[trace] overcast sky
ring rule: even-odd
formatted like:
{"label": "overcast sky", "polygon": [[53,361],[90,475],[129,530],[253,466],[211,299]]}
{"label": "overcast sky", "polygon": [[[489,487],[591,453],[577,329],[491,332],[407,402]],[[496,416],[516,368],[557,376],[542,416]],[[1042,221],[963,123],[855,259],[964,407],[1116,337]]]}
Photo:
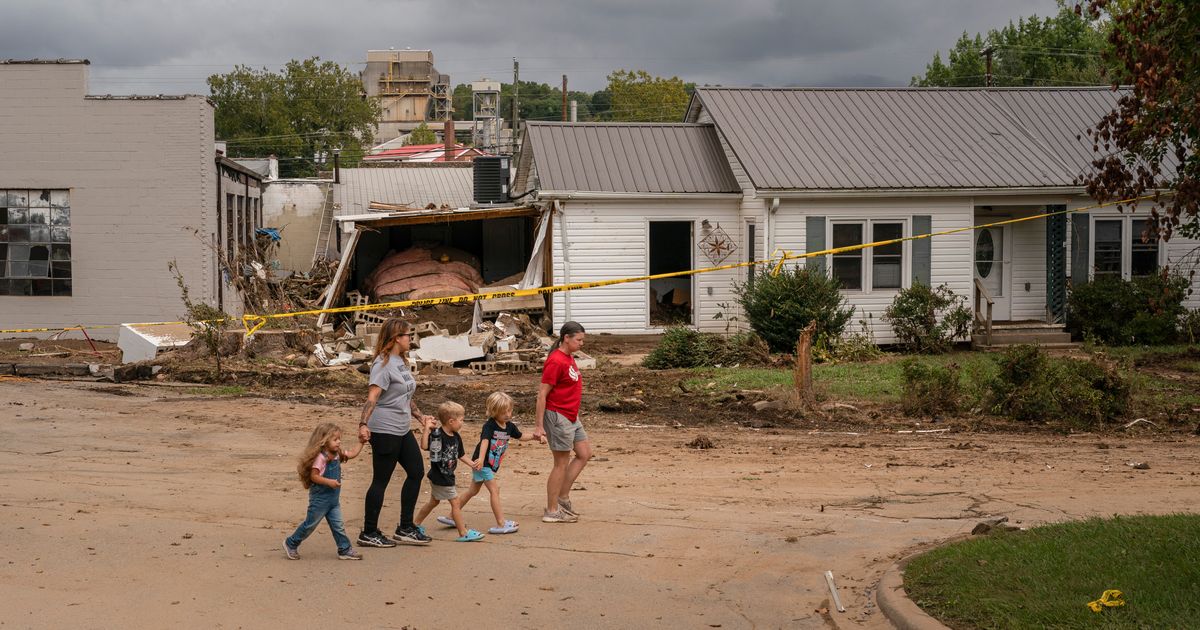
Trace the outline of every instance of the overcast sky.
{"label": "overcast sky", "polygon": [[317,56],[361,71],[367,49],[406,48],[433,49],[436,67],[456,84],[485,77],[511,81],[513,56],[521,62],[521,79],[558,84],[567,73],[571,88],[592,91],[604,87],[606,75],[615,68],[638,68],[707,85],[898,86],[922,71],[935,50],[947,50],[964,30],[974,34],[1032,14],[1051,15],[1057,11],[1054,0],[594,0],[440,0],[233,1],[223,0],[4,0],[0,13],[0,58],[89,58],[92,94],[208,93],[203,79],[241,64],[276,69],[290,59]]}

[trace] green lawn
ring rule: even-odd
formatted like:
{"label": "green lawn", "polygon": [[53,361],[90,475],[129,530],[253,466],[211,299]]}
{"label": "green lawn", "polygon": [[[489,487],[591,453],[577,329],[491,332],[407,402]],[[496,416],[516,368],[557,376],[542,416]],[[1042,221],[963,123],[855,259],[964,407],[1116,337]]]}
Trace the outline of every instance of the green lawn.
{"label": "green lawn", "polygon": [[[831,400],[855,400],[885,403],[899,403],[903,382],[900,364],[905,355],[888,355],[879,360],[857,363],[826,363],[813,365],[814,386],[820,395]],[[711,382],[718,390],[741,389],[765,390],[775,387],[793,387],[793,373],[791,369],[773,368],[700,368],[693,371],[696,375],[685,382],[690,389],[704,388]],[[974,383],[982,382],[995,373],[994,362],[983,352],[957,352],[952,354],[923,357],[922,360],[943,364],[954,362],[962,368],[963,381],[970,392]]]}
{"label": "green lawn", "polygon": [[[1145,417],[1162,412],[1173,416],[1200,406],[1200,388],[1194,387],[1194,381],[1165,378],[1148,370],[1153,366],[1167,366],[1186,374],[1200,373],[1200,359],[1193,358],[1197,350],[1184,346],[1168,346],[1153,348],[1105,348],[1100,351],[1124,365],[1121,371],[1131,381],[1134,413]],[[886,404],[899,404],[904,384],[900,365],[907,355],[887,354],[882,359],[866,362],[823,363],[814,365],[814,384],[819,397],[827,400],[872,402]],[[697,368],[685,384],[690,390],[707,389],[718,392],[741,389],[764,390],[793,387],[793,371],[786,368]],[[962,351],[943,355],[921,356],[917,360],[940,364],[955,363],[960,367],[962,383],[969,402],[968,407],[980,404],[987,399],[988,384],[998,371],[994,353]]]}
{"label": "green lawn", "polygon": [[[1194,628],[1200,626],[1200,519],[1200,515],[1178,514],[1163,516],[1114,517],[1046,526],[1023,532],[1001,533],[951,544],[914,558],[905,571],[905,588],[912,601],[953,628]],[[1098,599],[1106,589],[1122,590],[1127,605],[1095,613],[1086,607],[1087,602]]]}

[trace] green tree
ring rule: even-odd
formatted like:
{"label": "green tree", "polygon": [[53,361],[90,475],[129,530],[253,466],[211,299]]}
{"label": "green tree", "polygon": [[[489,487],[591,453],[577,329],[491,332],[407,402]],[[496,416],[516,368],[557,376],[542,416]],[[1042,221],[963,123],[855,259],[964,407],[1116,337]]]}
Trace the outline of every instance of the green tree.
{"label": "green tree", "polygon": [[320,161],[329,159],[334,150],[340,150],[345,164],[352,165],[359,161],[371,144],[375,122],[380,116],[379,102],[363,97],[360,77],[335,63],[314,57],[303,61],[292,60],[285,65],[281,72],[238,66],[230,73],[213,75],[208,78],[211,97],[216,105],[215,124],[218,137],[228,142],[229,155],[235,157],[276,155],[281,159],[280,172],[285,176],[301,176],[314,174]]}
{"label": "green tree", "polygon": [[993,48],[993,86],[1102,85],[1108,83],[1105,74],[1108,70],[1102,55],[1105,48],[1106,23],[1100,20],[1082,16],[1058,0],[1059,11],[1054,17],[1040,18],[1036,15],[1021,19],[1002,28],[990,30],[986,36],[977,33],[973,38],[966,31],[947,53],[948,63],[943,62],[940,50],[927,66],[924,75],[912,77],[911,85],[919,87],[981,87],[986,85],[986,61],[982,51]]}
{"label": "green tree", "polygon": [[403,144],[406,146],[415,145],[423,145],[434,144],[438,142],[435,132],[424,122],[423,122],[411,132]]}
{"label": "green tree", "polygon": [[1169,239],[1174,231],[1193,238],[1200,237],[1200,115],[1197,97],[1200,92],[1200,57],[1196,43],[1200,27],[1200,4],[1192,0],[1089,0],[1087,13],[1093,20],[1108,12],[1112,26],[1108,39],[1111,49],[1108,56],[1115,68],[1111,83],[1129,85],[1132,89],[1119,100],[1118,106],[1090,131],[1098,155],[1093,173],[1084,179],[1090,195],[1100,201],[1130,199],[1153,193],[1153,232]]}
{"label": "green tree", "polygon": [[607,91],[611,96],[611,109],[606,119],[618,121],[682,121],[689,99],[688,84],[677,77],[665,78],[652,76],[644,70],[617,70],[609,75]]}

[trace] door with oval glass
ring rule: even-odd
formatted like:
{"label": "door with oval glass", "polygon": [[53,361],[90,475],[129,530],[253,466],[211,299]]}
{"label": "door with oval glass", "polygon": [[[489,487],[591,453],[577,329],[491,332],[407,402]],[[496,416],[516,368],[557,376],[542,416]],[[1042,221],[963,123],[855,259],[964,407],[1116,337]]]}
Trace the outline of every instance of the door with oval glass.
{"label": "door with oval glass", "polygon": [[[975,229],[973,276],[980,281],[993,301],[992,321],[1006,321],[1011,319],[1011,252],[1010,225]],[[985,309],[985,303],[981,301],[980,308]]]}

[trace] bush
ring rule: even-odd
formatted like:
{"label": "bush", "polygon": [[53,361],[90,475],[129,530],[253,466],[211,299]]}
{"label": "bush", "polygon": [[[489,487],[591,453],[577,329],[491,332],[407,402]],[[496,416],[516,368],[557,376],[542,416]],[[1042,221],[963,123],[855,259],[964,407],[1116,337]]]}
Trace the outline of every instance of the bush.
{"label": "bush", "polygon": [[1200,339],[1200,308],[1189,311],[1181,317],[1180,324],[1180,328],[1182,340],[1189,344],[1196,344]]}
{"label": "bush", "polygon": [[777,276],[767,273],[759,275],[753,282],[734,286],[739,302],[751,327],[774,352],[793,352],[800,333],[810,322],[816,322],[815,339],[825,338],[834,339],[839,338],[854,312],[853,307],[848,306],[837,281],[821,272],[802,267],[784,267]]}
{"label": "bush", "polygon": [[652,369],[687,368],[739,365],[760,365],[769,362],[769,351],[764,341],[752,332],[744,332],[726,337],[718,334],[702,333],[686,327],[672,327],[665,332],[657,345],[642,362],[645,367]]}
{"label": "bush", "polygon": [[960,379],[960,370],[957,364],[952,363],[942,366],[909,358],[902,362],[903,389],[901,403],[904,413],[911,416],[933,416],[941,414],[953,414],[959,411],[962,398],[962,389]]}
{"label": "bush", "polygon": [[992,403],[995,411],[1018,421],[1040,421],[1061,420],[1083,428],[1120,419],[1130,412],[1131,392],[1128,381],[1111,365],[1095,360],[1056,359],[1047,356],[1036,346],[1023,345],[1014,347],[996,358],[1000,371],[992,383]]}
{"label": "bush", "polygon": [[891,323],[897,342],[909,352],[926,353],[943,353],[949,350],[955,342],[969,333],[973,315],[965,305],[965,298],[958,296],[944,284],[934,288],[916,281],[910,288],[900,291],[885,311],[883,320]]}
{"label": "bush", "polygon": [[1068,328],[1078,337],[1111,345],[1162,345],[1172,343],[1179,338],[1181,321],[1187,312],[1183,304],[1189,289],[1188,279],[1177,275],[1160,274],[1129,280],[1107,276],[1071,289],[1069,300]]}

